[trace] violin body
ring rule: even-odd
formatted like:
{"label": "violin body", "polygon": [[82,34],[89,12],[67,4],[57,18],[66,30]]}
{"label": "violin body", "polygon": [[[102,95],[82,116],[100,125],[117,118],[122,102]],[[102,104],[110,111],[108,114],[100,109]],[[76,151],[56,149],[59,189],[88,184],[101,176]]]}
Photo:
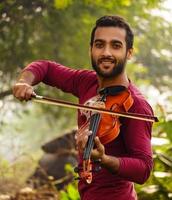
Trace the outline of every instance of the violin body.
{"label": "violin body", "polygon": [[[120,129],[121,124],[118,116],[111,115],[105,114],[101,114],[101,118],[97,135],[99,138],[102,144],[106,144],[112,141],[113,140],[119,135]],[[133,100],[129,91],[127,89],[119,94],[112,96],[108,96],[106,97],[106,101],[105,103],[106,109],[116,112],[126,112],[130,109],[133,104]]]}

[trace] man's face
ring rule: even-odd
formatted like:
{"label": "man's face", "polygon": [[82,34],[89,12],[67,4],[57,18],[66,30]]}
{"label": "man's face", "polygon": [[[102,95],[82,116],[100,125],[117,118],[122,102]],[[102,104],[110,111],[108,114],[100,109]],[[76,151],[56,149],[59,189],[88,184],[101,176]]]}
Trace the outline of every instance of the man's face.
{"label": "man's face", "polygon": [[92,66],[99,76],[105,78],[112,78],[117,76],[123,72],[127,58],[130,58],[131,54],[131,52],[126,50],[126,40],[125,42],[126,33],[125,29],[124,29],[117,27],[98,27],[95,32],[94,40],[93,45],[91,48],[91,56]]}

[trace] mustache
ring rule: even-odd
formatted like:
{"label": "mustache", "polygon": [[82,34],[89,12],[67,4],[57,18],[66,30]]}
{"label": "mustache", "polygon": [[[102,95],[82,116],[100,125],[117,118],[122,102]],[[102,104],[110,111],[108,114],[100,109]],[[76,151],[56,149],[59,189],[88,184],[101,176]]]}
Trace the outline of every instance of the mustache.
{"label": "mustache", "polygon": [[117,59],[113,57],[102,57],[98,59],[98,64],[102,63],[103,62],[111,62],[116,64],[117,63]]}

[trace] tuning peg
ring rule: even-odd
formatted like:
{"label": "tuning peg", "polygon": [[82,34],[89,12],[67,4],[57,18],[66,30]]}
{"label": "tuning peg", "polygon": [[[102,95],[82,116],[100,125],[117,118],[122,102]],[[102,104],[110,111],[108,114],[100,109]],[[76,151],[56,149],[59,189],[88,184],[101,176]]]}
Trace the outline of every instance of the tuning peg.
{"label": "tuning peg", "polygon": [[95,168],[90,171],[91,172],[98,172],[103,168],[100,166],[95,166],[97,167],[93,167]]}
{"label": "tuning peg", "polygon": [[99,159],[91,161],[95,164],[100,164],[101,163],[101,159]]}
{"label": "tuning peg", "polygon": [[101,166],[96,166],[94,169],[95,172],[99,172],[102,168]]}
{"label": "tuning peg", "polygon": [[74,180],[81,180],[81,178],[79,177],[75,177]]}
{"label": "tuning peg", "polygon": [[76,173],[80,173],[78,172],[82,171],[83,168],[81,167],[74,167],[74,172]]}
{"label": "tuning peg", "polygon": [[74,170],[75,173],[79,173],[80,170],[79,167],[75,167]]}

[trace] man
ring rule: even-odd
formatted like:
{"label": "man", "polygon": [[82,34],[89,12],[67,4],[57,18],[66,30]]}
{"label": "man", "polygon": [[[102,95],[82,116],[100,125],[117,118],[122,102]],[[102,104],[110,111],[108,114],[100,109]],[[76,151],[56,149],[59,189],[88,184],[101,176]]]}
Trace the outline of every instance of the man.
{"label": "man", "polygon": [[[96,24],[91,33],[90,52],[92,62],[92,66],[95,71],[89,70],[75,70],[50,61],[36,61],[27,66],[22,72],[17,82],[13,88],[14,96],[20,100],[29,100],[34,92],[32,86],[42,81],[46,84],[56,87],[66,92],[69,92],[78,97],[81,104],[87,104],[93,100],[97,95],[99,90],[111,86],[116,86],[121,85],[128,89],[132,97],[134,102],[129,111],[129,112],[153,115],[152,109],[139,91],[127,77],[125,67],[127,60],[131,58],[133,51],[133,44],[134,36],[130,27],[123,18],[116,16],[104,16],[97,20]],[[79,181],[79,192],[82,200],[134,200],[138,198],[134,189],[133,182],[143,184],[149,177],[152,166],[151,133],[152,123],[139,120],[124,118],[120,118],[121,125],[118,137],[112,141],[104,145],[100,141],[98,137],[95,138],[95,147],[91,155],[93,159],[100,159],[102,168],[99,172],[93,174],[93,180],[91,184],[86,183],[82,180]],[[76,142],[79,152],[82,153],[87,141],[89,133],[88,131],[84,131],[77,135]],[[79,112],[78,119],[79,128],[85,121],[88,116],[86,112]]]}

